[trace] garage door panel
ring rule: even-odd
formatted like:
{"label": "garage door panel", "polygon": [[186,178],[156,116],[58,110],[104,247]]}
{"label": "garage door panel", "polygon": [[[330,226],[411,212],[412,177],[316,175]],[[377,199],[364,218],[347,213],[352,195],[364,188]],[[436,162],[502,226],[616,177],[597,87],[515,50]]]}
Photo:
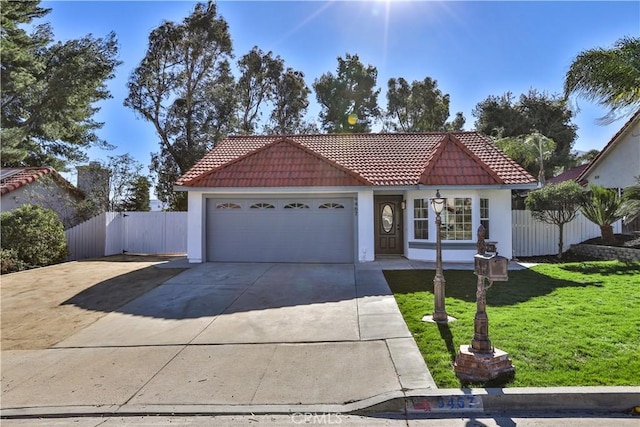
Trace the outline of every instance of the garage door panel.
{"label": "garage door panel", "polygon": [[[211,261],[273,262],[353,262],[354,254],[354,218],[351,199],[322,199],[302,200],[293,198],[274,200],[224,200],[210,199],[207,204],[207,259]],[[253,209],[249,208],[260,203],[267,203],[273,205],[275,209]],[[215,209],[222,204],[241,206],[241,209]],[[341,205],[344,209],[321,209],[321,205],[325,206]],[[285,208],[285,206],[308,205],[308,209]]]}

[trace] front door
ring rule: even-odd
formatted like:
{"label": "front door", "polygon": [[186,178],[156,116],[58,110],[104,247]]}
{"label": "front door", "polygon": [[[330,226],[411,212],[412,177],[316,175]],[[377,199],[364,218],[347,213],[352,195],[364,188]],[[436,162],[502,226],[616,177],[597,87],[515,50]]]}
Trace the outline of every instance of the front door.
{"label": "front door", "polygon": [[403,254],[403,228],[402,223],[403,213],[401,207],[403,196],[374,196],[375,214],[374,222],[375,230],[375,254]]}

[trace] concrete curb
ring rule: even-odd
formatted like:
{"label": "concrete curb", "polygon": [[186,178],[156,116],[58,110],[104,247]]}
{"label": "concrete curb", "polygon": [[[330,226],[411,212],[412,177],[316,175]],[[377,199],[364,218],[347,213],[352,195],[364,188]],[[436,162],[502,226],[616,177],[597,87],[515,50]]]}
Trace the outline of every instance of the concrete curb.
{"label": "concrete curb", "polygon": [[359,401],[341,404],[292,405],[129,405],[39,407],[5,408],[0,411],[0,418],[68,417],[85,416],[195,415],[243,415],[312,413],[316,414],[335,413],[372,416],[385,414],[404,415],[410,417],[435,415],[442,416],[458,416],[466,414],[517,412],[536,413],[567,413],[571,412],[608,413],[628,413],[640,404],[640,387],[550,387],[546,388],[477,389],[428,389],[390,392]]}

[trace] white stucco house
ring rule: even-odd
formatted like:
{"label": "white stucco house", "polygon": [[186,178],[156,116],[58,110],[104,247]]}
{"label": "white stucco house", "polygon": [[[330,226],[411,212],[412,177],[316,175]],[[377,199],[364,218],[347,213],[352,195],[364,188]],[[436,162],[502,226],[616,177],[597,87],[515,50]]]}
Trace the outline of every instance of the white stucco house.
{"label": "white stucco house", "polygon": [[611,139],[600,152],[587,166],[577,178],[578,182],[586,184],[593,183],[608,188],[622,189],[636,184],[636,177],[640,176],[640,110],[638,110]]}
{"label": "white stucco house", "polygon": [[65,226],[65,229],[77,224],[77,211],[78,203],[85,198],[84,193],[65,180],[53,167],[23,167],[21,168],[0,168],[0,188],[1,198],[0,207],[2,212],[13,210],[25,204],[37,205],[55,211]]}
{"label": "white stucco house", "polygon": [[438,189],[447,200],[441,227],[443,261],[470,262],[476,252],[476,231],[481,223],[488,229],[488,240],[497,242],[499,252],[510,259],[512,252],[511,189],[535,189],[537,180],[498,149],[487,137],[475,132],[449,133],[293,135],[289,136],[232,136],[221,142],[175,183],[175,190],[188,192],[188,260],[193,263],[212,261],[235,262],[368,262],[382,256],[401,256],[416,260],[435,260],[436,234],[435,216],[429,202]]}

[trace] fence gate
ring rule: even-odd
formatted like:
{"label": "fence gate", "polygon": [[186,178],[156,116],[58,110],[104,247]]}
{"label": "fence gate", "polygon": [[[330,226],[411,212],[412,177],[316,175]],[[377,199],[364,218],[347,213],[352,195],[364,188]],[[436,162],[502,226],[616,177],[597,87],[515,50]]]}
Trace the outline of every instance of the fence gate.
{"label": "fence gate", "polygon": [[187,244],[186,212],[127,212],[122,214],[123,229],[122,252],[133,254],[162,254],[185,253]]}

